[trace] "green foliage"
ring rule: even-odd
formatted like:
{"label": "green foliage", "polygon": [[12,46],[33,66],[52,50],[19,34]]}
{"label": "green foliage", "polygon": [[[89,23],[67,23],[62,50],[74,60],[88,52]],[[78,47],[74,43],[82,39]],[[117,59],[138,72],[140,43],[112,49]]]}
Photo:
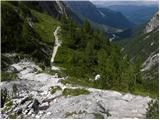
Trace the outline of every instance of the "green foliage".
{"label": "green foliage", "polygon": [[147,112],[146,113],[146,118],[149,119],[159,119],[159,100],[157,99],[155,100],[151,100],[148,104]]}
{"label": "green foliage", "polygon": [[58,21],[52,17],[47,15],[48,14],[38,12],[34,10],[31,10],[31,13],[39,20],[33,24],[35,25],[33,26],[36,33],[38,33],[41,38],[41,40],[49,45],[53,46],[54,37],[53,32],[55,31],[56,27],[60,25],[59,21]]}
{"label": "green foliage", "polygon": [[81,79],[74,77],[70,77],[66,80],[62,80],[61,83],[63,84],[67,84],[78,85],[85,86],[88,87],[86,86],[90,87],[94,87],[94,83],[90,81],[87,79]]}
{"label": "green foliage", "polygon": [[85,20],[83,26],[83,31],[87,33],[87,32],[91,32],[91,26],[88,20]]}
{"label": "green foliage", "polygon": [[77,96],[83,94],[87,94],[91,93],[87,90],[83,89],[78,89],[80,88],[75,89],[65,88],[62,94],[65,96],[69,96],[67,95],[73,96]]}
{"label": "green foliage", "polygon": [[11,101],[7,101],[5,104],[6,107],[11,107],[13,105],[13,101],[9,100]]}
{"label": "green foliage", "polygon": [[51,94],[53,94],[58,90],[62,90],[60,86],[52,86],[51,88],[51,92],[50,90]]}
{"label": "green foliage", "polygon": [[14,113],[10,113],[12,114],[9,114],[8,118],[9,116],[9,119],[16,119],[17,117],[18,116]]}
{"label": "green foliage", "polygon": [[13,73],[1,71],[1,81],[8,81],[17,80],[17,76],[16,73],[11,72]]}
{"label": "green foliage", "polygon": [[81,110],[77,113],[76,111],[72,112],[68,112],[65,114],[65,118],[69,117],[70,116],[81,114],[86,113],[86,111],[81,111]]}
{"label": "green foliage", "polygon": [[104,116],[99,113],[93,113],[95,117],[95,119],[105,119]]}
{"label": "green foliage", "polygon": [[[134,63],[131,63],[128,56],[123,57],[118,47],[112,43],[110,43],[108,38],[106,37],[104,33],[92,29],[87,19],[81,27],[77,26],[75,22],[68,18],[68,19],[64,16],[60,16],[59,20],[45,14],[46,13],[41,13],[26,6],[21,2],[16,3],[16,5],[12,4],[9,2],[2,2],[2,52],[10,52],[12,51],[23,54],[27,54],[32,57],[38,62],[42,62],[42,68],[46,69],[45,65],[50,65],[50,60],[51,52],[50,52],[53,47],[53,43],[54,38],[53,33],[57,26],[61,26],[62,29],[59,35],[62,44],[59,48],[55,60],[55,64],[62,67],[66,69],[62,72],[58,72],[58,75],[63,77],[66,76],[71,76],[67,81],[61,81],[65,84],[67,83],[93,87],[103,89],[109,89],[118,90],[126,92],[131,92],[137,94],[145,93],[145,95],[151,95],[157,93],[158,83],[157,79],[150,81],[145,82],[140,71],[141,59]],[[141,43],[140,39],[144,38],[144,36],[141,36],[136,39],[139,42],[130,42],[134,43],[125,48],[129,48],[132,55],[137,57],[138,55],[135,55],[134,51],[142,51],[143,48],[137,45],[133,48],[134,44]],[[8,80],[12,80],[15,76],[8,73],[2,72],[2,81]],[[147,48],[148,43],[144,44],[144,48],[147,52],[145,53],[147,54],[155,48],[159,44],[156,44],[148,49]],[[2,62],[3,68],[7,67],[10,61],[4,57],[2,57]],[[89,78],[94,78],[96,74],[101,74],[101,79],[97,81],[90,81]],[[155,38],[157,41],[157,32],[155,35],[149,34],[154,42],[156,43]],[[142,56],[142,63],[146,56],[143,57],[144,53],[139,54]],[[52,74],[57,73],[57,71],[48,71]],[[144,41],[150,41],[147,37]],[[32,26],[28,23],[33,22]],[[15,10],[18,9],[18,12]]]}
{"label": "green foliage", "polygon": [[1,108],[3,108],[5,103],[9,100],[9,97],[8,92],[6,88],[2,88],[4,89],[1,89]]}
{"label": "green foliage", "polygon": [[15,50],[17,45],[16,45],[19,41],[21,38],[21,33],[22,27],[21,25],[23,21],[19,16],[17,12],[16,12],[14,7],[8,3],[3,1],[1,2],[2,16],[1,20],[2,30],[1,28],[2,32],[2,36],[1,34],[2,40],[1,42],[2,46],[2,52],[6,52]]}

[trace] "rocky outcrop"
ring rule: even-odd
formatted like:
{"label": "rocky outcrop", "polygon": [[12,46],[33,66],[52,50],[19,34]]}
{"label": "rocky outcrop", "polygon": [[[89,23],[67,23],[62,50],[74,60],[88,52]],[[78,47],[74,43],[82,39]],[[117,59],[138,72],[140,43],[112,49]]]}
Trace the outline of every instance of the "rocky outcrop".
{"label": "rocky outcrop", "polygon": [[142,67],[143,65],[143,69],[140,71],[144,71],[149,70],[153,67],[157,65],[158,65],[159,61],[159,54],[157,53],[152,53],[143,64]]}
{"label": "rocky outcrop", "polygon": [[159,12],[156,12],[156,13],[153,17],[148,23],[144,31],[145,34],[151,32],[156,29],[158,29],[159,25]]}
{"label": "rocky outcrop", "polygon": [[26,2],[25,1],[26,5],[33,6],[33,8],[38,9],[38,10],[47,12],[50,16],[57,17],[63,15],[67,17],[68,17],[68,13],[66,12],[68,12],[63,2],[62,1],[58,1],[58,0],[56,1],[32,1]]}
{"label": "rocky outcrop", "polygon": [[[5,106],[1,109],[1,118],[9,118],[9,115],[16,114],[16,118],[73,118],[98,118],[97,116],[104,118],[145,118],[145,115],[147,104],[151,99],[150,97],[137,96],[127,93],[128,94],[123,94],[119,92],[108,90],[103,90],[78,86],[75,87],[68,84],[64,85],[59,81],[67,79],[65,78],[60,78],[54,75],[51,75],[42,71],[40,67],[33,62],[28,60],[22,60],[19,62],[11,65],[17,72],[17,74],[20,80],[7,82],[1,82],[0,86],[2,90],[3,88],[7,88],[9,92],[12,92],[12,88],[13,84],[16,84],[18,88],[19,93],[18,97],[12,98],[13,105],[9,107]],[[86,95],[72,96],[63,96],[62,92],[65,88],[69,88],[73,89],[77,88],[86,89],[91,93]],[[63,89],[58,90],[52,95],[50,91],[52,86],[58,86]]]}

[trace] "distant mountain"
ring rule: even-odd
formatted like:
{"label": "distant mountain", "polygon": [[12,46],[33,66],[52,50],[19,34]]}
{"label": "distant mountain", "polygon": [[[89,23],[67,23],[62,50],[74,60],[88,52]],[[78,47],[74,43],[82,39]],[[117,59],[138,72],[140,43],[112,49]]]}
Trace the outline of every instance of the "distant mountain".
{"label": "distant mountain", "polygon": [[120,29],[124,29],[132,27],[133,25],[128,19],[119,12],[117,12],[104,8],[96,8],[96,6],[90,2],[88,1],[68,1],[66,2],[65,2],[68,7],[83,20],[87,18],[88,19],[92,22],[97,23],[95,24],[105,25],[111,27]]}
{"label": "distant mountain", "polygon": [[159,26],[158,22],[159,20],[159,16],[157,12],[152,18],[141,31],[142,32],[139,32],[132,37],[131,40],[126,41],[128,42],[125,47],[125,51],[129,53],[129,54],[133,59],[137,56],[140,55],[138,56],[142,56],[144,62],[149,56],[152,53],[158,50],[158,46],[159,38],[158,40],[159,35],[158,34],[159,30]]}
{"label": "distant mountain", "polygon": [[143,24],[149,20],[150,18],[151,20],[151,18],[158,9],[158,5],[143,6],[131,5],[114,5],[107,7],[107,8],[112,10],[121,12],[124,15],[132,22],[136,24]]}
{"label": "distant mountain", "polygon": [[146,25],[142,31],[134,37],[131,40],[127,41],[127,43],[122,50],[123,50],[123,52],[128,54],[133,62],[137,57],[141,57],[142,62],[143,62],[142,66],[142,70],[144,73],[146,78],[149,79],[158,79],[158,72],[159,50],[159,25],[158,20],[159,22],[159,16],[158,11]]}

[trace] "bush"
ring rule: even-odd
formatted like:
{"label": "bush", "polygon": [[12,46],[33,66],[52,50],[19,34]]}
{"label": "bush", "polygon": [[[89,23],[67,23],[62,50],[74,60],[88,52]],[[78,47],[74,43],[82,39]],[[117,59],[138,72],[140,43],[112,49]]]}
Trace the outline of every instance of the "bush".
{"label": "bush", "polygon": [[16,73],[11,73],[2,71],[1,74],[1,81],[8,81],[17,80],[17,76]]}
{"label": "bush", "polygon": [[149,119],[158,119],[159,117],[159,100],[157,99],[155,100],[151,100],[148,104],[148,108],[145,110],[147,110],[146,114],[146,118]]}
{"label": "bush", "polygon": [[53,94],[58,90],[62,90],[60,86],[52,86],[51,89],[51,94]]}
{"label": "bush", "polygon": [[5,103],[6,103],[6,100],[7,102],[9,98],[7,89],[6,88],[2,88],[4,89],[1,89],[1,108],[3,108]]}
{"label": "bush", "polygon": [[69,96],[67,95],[73,96],[77,96],[83,94],[89,94],[90,92],[88,90],[82,89],[77,88],[79,89],[75,89],[65,88],[62,94],[65,96]]}

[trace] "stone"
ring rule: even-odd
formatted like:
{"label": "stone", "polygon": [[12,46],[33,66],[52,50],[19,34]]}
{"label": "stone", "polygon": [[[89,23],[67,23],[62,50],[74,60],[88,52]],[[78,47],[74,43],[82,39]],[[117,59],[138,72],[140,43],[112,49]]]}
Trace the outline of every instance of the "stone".
{"label": "stone", "polygon": [[47,102],[43,103],[39,106],[40,111],[41,110],[45,110],[49,108],[49,103]]}
{"label": "stone", "polygon": [[13,72],[18,73],[18,71],[15,67],[11,66],[10,68],[9,66],[9,71]]}
{"label": "stone", "polygon": [[22,108],[17,108],[17,110],[15,110],[16,114],[18,115],[22,114]]}
{"label": "stone", "polygon": [[127,101],[131,101],[133,97],[133,95],[129,94],[125,94],[122,98],[122,99]]}
{"label": "stone", "polygon": [[40,116],[38,115],[35,116],[36,119],[40,119]]}
{"label": "stone", "polygon": [[100,79],[101,76],[98,74],[95,76],[95,81]]}
{"label": "stone", "polygon": [[31,109],[28,113],[28,115],[30,115],[34,113],[33,109]]}
{"label": "stone", "polygon": [[29,96],[27,96],[23,98],[20,102],[20,104],[24,104],[25,102],[29,100]]}
{"label": "stone", "polygon": [[51,115],[51,112],[47,112],[47,115]]}

